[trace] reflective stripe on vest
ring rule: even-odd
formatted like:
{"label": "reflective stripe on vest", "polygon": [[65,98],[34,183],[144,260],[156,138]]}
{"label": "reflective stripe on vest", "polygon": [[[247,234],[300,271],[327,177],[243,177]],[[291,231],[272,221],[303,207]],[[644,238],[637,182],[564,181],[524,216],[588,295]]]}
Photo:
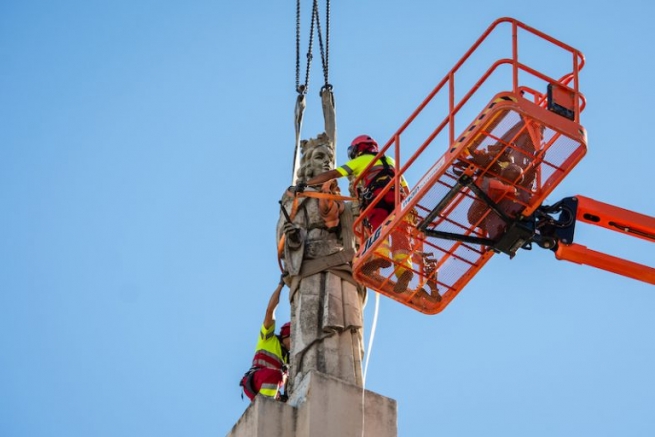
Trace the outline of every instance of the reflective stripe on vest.
{"label": "reflective stripe on vest", "polygon": [[256,352],[251,366],[261,368],[281,369],[284,363],[283,358],[274,353],[263,349]]}

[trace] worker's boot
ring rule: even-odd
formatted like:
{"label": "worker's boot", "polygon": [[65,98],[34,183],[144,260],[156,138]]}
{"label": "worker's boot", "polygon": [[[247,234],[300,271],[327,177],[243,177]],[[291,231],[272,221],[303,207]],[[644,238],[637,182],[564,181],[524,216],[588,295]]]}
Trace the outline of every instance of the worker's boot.
{"label": "worker's boot", "polygon": [[394,293],[400,293],[406,291],[409,284],[413,277],[413,272],[410,270],[405,270],[398,278],[397,282],[394,286]]}
{"label": "worker's boot", "polygon": [[392,262],[385,258],[379,256],[373,255],[371,259],[365,262],[362,266],[362,271],[368,274],[372,273],[376,273],[380,268],[386,268],[391,266]]}
{"label": "worker's boot", "polygon": [[392,262],[389,258],[390,254],[389,243],[388,239],[381,242],[378,248],[376,248],[372,255],[366,260],[362,266],[361,271],[368,275],[377,274],[380,268],[386,268],[391,266]]}
{"label": "worker's boot", "polygon": [[435,279],[431,279],[427,281],[427,284],[432,292],[429,295],[431,299],[437,302],[439,302],[443,299],[439,293],[437,285]]}

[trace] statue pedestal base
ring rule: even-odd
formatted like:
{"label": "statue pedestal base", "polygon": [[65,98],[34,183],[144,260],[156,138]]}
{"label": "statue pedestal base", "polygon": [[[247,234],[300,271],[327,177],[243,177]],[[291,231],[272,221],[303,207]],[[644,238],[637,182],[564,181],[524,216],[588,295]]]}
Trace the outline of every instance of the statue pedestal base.
{"label": "statue pedestal base", "polygon": [[397,404],[394,400],[349,384],[325,374],[312,371],[301,381],[287,403],[283,403],[261,396],[256,397],[227,436],[228,437],[397,437]]}

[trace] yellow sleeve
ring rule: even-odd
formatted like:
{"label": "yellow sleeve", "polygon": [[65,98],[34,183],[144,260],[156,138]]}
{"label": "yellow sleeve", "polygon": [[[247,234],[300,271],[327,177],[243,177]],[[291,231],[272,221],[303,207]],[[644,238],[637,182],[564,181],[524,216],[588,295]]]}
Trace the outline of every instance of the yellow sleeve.
{"label": "yellow sleeve", "polygon": [[275,334],[275,323],[273,323],[271,327],[266,329],[263,323],[261,327],[255,351],[261,350],[264,346]]}

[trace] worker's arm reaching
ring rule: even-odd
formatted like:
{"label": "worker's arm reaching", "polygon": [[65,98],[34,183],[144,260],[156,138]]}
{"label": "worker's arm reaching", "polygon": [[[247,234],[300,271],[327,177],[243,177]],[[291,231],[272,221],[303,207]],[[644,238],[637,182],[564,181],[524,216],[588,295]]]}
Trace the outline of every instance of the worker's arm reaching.
{"label": "worker's arm reaching", "polygon": [[312,178],[305,182],[308,186],[321,184],[330,180],[338,178],[342,176],[342,175],[338,170],[334,169],[322,173]]}
{"label": "worker's arm reaching", "polygon": [[[345,176],[336,169],[334,169],[320,174],[314,177],[303,183],[298,184],[295,192],[302,192],[307,186],[311,186],[321,184],[331,180],[339,178]],[[407,183],[403,176],[401,176],[401,189],[404,195],[408,195],[410,191]]]}
{"label": "worker's arm reaching", "polygon": [[[358,152],[357,156],[351,157],[351,160],[339,167],[319,174],[307,180],[302,182],[296,186],[296,192],[302,192],[305,187],[321,184],[331,180],[346,176],[351,176],[358,177],[363,173],[366,168],[370,168],[370,164],[377,152],[377,146],[373,152],[363,154]],[[380,172],[381,167],[388,168],[390,166],[395,174],[395,163],[392,158],[382,156],[382,158],[377,160],[375,164],[370,171],[376,174]],[[409,190],[408,185],[404,177],[400,175],[400,184],[404,194],[408,194]],[[389,175],[387,172],[385,176]]]}
{"label": "worker's arm reaching", "polygon": [[271,296],[267,307],[263,324],[266,329],[271,328],[275,321],[275,311],[280,300],[280,296],[281,290],[285,285],[281,276],[279,283],[276,288],[273,292]]}

